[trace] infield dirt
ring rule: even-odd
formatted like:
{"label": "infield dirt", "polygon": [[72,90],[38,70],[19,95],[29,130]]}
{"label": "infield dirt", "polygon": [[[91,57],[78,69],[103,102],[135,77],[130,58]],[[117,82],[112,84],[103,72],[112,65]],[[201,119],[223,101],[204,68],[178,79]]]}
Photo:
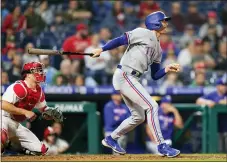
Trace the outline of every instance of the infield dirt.
{"label": "infield dirt", "polygon": [[163,157],[155,155],[147,154],[136,154],[116,155],[106,155],[102,154],[104,155],[67,155],[47,156],[3,156],[1,157],[2,161],[23,161],[27,162],[48,161],[222,161],[226,162],[227,160],[227,155],[225,154],[182,154],[175,158],[171,158]]}

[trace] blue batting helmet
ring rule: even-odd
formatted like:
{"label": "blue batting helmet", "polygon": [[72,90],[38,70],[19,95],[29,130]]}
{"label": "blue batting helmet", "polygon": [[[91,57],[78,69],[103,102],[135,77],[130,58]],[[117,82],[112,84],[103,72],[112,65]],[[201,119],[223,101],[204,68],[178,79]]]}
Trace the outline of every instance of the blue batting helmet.
{"label": "blue batting helmet", "polygon": [[145,20],[145,24],[147,28],[147,29],[152,30],[158,30],[162,28],[162,24],[161,21],[165,20],[167,21],[171,19],[171,17],[167,17],[163,12],[159,11],[155,12],[154,12],[148,15]]}

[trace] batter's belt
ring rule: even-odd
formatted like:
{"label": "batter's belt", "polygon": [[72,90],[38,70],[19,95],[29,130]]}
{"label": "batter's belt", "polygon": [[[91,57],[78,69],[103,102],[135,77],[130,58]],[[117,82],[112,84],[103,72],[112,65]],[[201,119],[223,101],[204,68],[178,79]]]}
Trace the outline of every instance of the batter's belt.
{"label": "batter's belt", "polygon": [[131,73],[130,74],[139,78],[142,76],[142,73],[138,72],[140,71],[134,70],[131,68],[126,66],[120,65],[118,65],[117,68],[122,70],[123,71],[127,73]]}

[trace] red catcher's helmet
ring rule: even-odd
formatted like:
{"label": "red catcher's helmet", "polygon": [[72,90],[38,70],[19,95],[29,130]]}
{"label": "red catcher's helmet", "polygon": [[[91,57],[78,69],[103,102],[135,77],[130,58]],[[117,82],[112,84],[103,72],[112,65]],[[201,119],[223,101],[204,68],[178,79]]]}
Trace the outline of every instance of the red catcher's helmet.
{"label": "red catcher's helmet", "polygon": [[44,72],[44,64],[43,64],[39,62],[28,62],[30,63],[25,63],[22,69],[21,76],[22,74],[23,79],[25,79],[26,75],[29,74],[33,74],[35,77],[37,82],[45,82],[46,78],[46,76]]}

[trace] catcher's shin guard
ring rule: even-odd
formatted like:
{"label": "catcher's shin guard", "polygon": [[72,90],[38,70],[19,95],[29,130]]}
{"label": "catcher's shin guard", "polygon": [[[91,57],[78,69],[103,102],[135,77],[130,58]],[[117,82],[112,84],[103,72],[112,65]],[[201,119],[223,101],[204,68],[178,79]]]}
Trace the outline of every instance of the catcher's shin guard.
{"label": "catcher's shin guard", "polygon": [[1,153],[3,153],[5,148],[5,146],[6,148],[9,142],[7,131],[3,129],[1,129]]}

